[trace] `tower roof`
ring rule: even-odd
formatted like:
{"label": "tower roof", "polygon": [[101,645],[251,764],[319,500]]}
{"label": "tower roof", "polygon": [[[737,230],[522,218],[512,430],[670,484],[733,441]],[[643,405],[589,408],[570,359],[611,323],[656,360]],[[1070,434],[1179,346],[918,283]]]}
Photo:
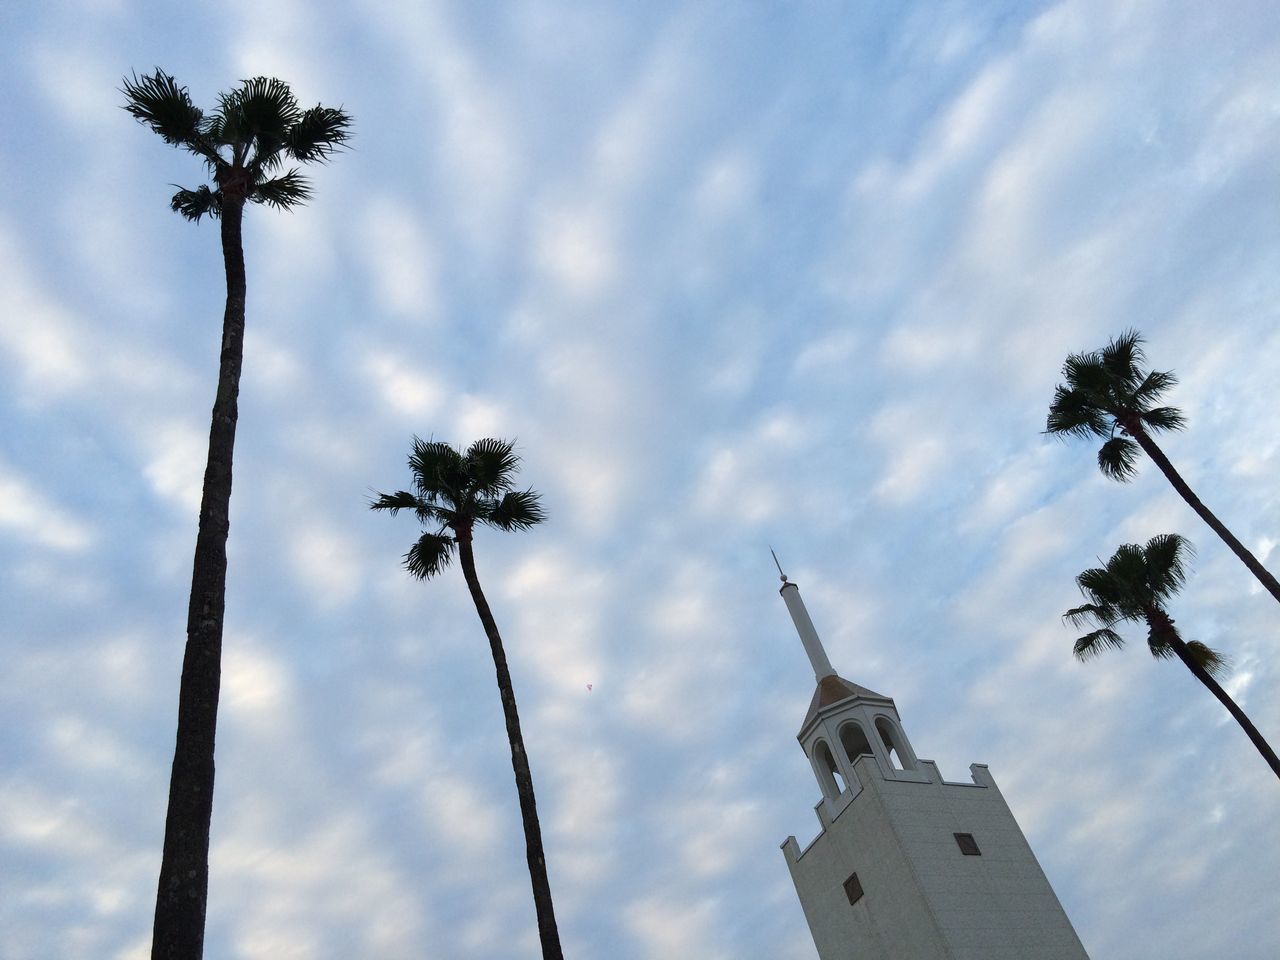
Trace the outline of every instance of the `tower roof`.
{"label": "tower roof", "polygon": [[853,698],[871,699],[889,703],[894,702],[890,698],[833,674],[825,677],[819,681],[801,727],[801,731],[806,730],[822,710],[831,705]]}

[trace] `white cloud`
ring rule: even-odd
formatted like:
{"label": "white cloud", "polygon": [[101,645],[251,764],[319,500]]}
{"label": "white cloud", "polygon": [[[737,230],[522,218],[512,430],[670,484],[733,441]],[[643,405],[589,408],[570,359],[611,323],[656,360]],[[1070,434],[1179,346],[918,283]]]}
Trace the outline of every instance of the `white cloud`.
{"label": "white cloud", "polygon": [[276,724],[294,710],[291,691],[292,683],[286,667],[275,658],[249,644],[234,639],[225,645],[223,653],[221,703],[226,710],[253,724]]}
{"label": "white cloud", "polygon": [[618,257],[605,210],[566,206],[546,210],[541,214],[532,242],[533,254],[539,266],[554,282],[560,296],[573,300],[588,301],[602,296],[616,278]]}
{"label": "white cloud", "polygon": [[401,70],[400,80],[412,93],[425,122],[424,135],[448,180],[447,205],[442,205],[470,245],[491,253],[506,235],[512,199],[523,174],[522,160],[525,152],[509,95],[491,73],[442,3],[366,3],[361,5],[368,23],[375,27]]}
{"label": "white cloud", "polygon": [[379,393],[385,406],[400,416],[420,420],[428,420],[437,414],[444,404],[445,387],[426,371],[418,368],[405,359],[402,354],[383,349],[373,348],[366,352],[358,367],[369,385]]}
{"label": "white cloud", "polygon": [[868,428],[868,435],[883,448],[888,462],[874,489],[875,495],[883,502],[899,507],[920,499],[936,481],[951,453],[951,445],[945,434],[937,427],[934,417],[922,410],[902,405],[895,405],[883,409],[873,417]]}
{"label": "white cloud", "polygon": [[814,440],[814,427],[804,418],[788,409],[766,411],[738,437],[704,444],[703,464],[695,484],[693,493],[696,509],[711,519],[733,518],[734,522],[760,526],[777,517],[789,501],[791,494],[783,485],[785,456],[800,456]]}
{"label": "white cloud", "polygon": [[43,398],[71,392],[83,386],[91,367],[75,317],[32,277],[23,252],[8,226],[0,222],[0,311],[7,319],[0,327],[0,346],[14,372],[23,382],[26,396]]}
{"label": "white cloud", "polygon": [[728,151],[716,157],[705,166],[694,193],[694,205],[700,218],[724,218],[743,211],[754,198],[759,174],[753,158],[745,151]]}
{"label": "white cloud", "polygon": [[171,501],[188,513],[198,512],[202,497],[203,477],[208,451],[208,436],[188,421],[168,419],[149,424],[141,441],[149,451],[149,458],[143,469],[143,474],[156,494]]}
{"label": "white cloud", "polygon": [[94,543],[95,537],[92,527],[86,522],[75,517],[43,494],[29,481],[0,462],[0,528],[25,541],[50,549],[67,553],[82,553]]}
{"label": "white cloud", "polygon": [[358,254],[372,278],[374,294],[382,308],[388,312],[431,322],[438,311],[437,259],[429,237],[423,227],[421,211],[415,216],[412,203],[403,198],[380,194],[369,201],[358,229],[360,236]]}
{"label": "white cloud", "polygon": [[[353,539],[350,532],[325,519],[321,510],[306,520],[300,518],[296,528],[288,535],[287,548],[297,583],[306,591],[317,609],[331,612],[347,605],[362,589],[364,573],[368,568],[359,541]],[[300,510],[293,515],[299,517]]]}
{"label": "white cloud", "polygon": [[625,909],[626,927],[631,937],[641,948],[640,956],[654,960],[667,960],[672,957],[695,957],[713,960],[732,955],[719,947],[715,930],[718,922],[719,902],[713,898],[691,899],[672,894],[655,894],[633,902]]}
{"label": "white cloud", "polygon": [[512,420],[503,405],[494,398],[482,395],[464,394],[457,402],[453,419],[458,440],[450,441],[464,447],[479,439],[488,438],[515,439],[507,435],[512,433]]}

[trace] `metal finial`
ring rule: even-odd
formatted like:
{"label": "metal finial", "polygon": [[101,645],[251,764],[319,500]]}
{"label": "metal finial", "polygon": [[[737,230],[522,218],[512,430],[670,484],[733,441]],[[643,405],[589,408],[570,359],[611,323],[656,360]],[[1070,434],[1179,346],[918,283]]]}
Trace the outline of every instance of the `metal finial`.
{"label": "metal finial", "polygon": [[780,575],[780,579],[784,584],[788,582],[787,576],[782,569],[775,551],[770,547],[770,551]]}

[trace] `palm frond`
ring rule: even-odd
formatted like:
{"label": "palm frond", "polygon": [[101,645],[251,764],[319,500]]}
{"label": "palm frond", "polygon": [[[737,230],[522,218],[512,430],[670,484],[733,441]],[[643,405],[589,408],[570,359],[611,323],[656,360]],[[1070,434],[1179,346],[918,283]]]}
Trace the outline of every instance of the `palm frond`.
{"label": "palm frond", "polygon": [[225,127],[227,122],[220,114],[216,113],[206,119],[204,124],[205,134],[210,143],[223,147],[232,145],[233,141],[228,140]]}
{"label": "palm frond", "polygon": [[1073,646],[1073,654],[1078,660],[1085,661],[1096,657],[1108,649],[1121,649],[1125,643],[1123,639],[1115,630],[1108,628],[1101,628],[1077,639]]}
{"label": "palm frond", "polygon": [[1046,432],[1063,438],[1097,436],[1106,437],[1110,435],[1112,418],[1084,391],[1059,385],[1055,390],[1046,422]]}
{"label": "palm frond", "polygon": [[256,184],[247,197],[251,202],[268,204],[278,209],[288,209],[306,202],[313,197],[310,183],[296,168],[281,176]]}
{"label": "palm frond", "polygon": [[1165,599],[1177,592],[1186,583],[1189,562],[1195,555],[1194,544],[1177,533],[1156,535],[1141,549],[1144,555],[1147,581],[1156,599]]}
{"label": "palm frond", "polygon": [[1080,590],[1094,604],[1111,608],[1115,606],[1122,593],[1115,576],[1109,568],[1095,568],[1084,569],[1075,579]]}
{"label": "palm frond", "polygon": [[254,152],[245,165],[259,177],[270,174],[282,167],[284,160],[285,136],[275,132],[260,132],[253,139]]}
{"label": "palm frond", "polygon": [[332,108],[318,105],[303,112],[289,130],[285,140],[285,148],[289,155],[301,162],[325,162],[350,139],[351,117],[340,108]]}
{"label": "palm frond", "polygon": [[423,533],[404,557],[404,564],[407,571],[417,579],[424,580],[431,578],[446,568],[451,561],[455,542],[452,537],[439,533]]}
{"label": "palm frond", "polygon": [[1160,660],[1171,659],[1176,658],[1176,652],[1171,644],[1161,637],[1154,628],[1148,633],[1147,640],[1148,648],[1154,658]]}
{"label": "palm frond", "polygon": [[1086,626],[1092,623],[1096,623],[1106,626],[1112,625],[1120,619],[1114,612],[1110,606],[1105,604],[1089,603],[1070,609],[1063,614],[1063,619],[1074,627]]}
{"label": "palm frond", "polygon": [[193,104],[187,88],[179,85],[173,77],[158,68],[154,74],[139,77],[135,74],[125,79],[122,91],[126,97],[125,110],[160,136],[167,143],[181,146],[198,154],[205,154],[209,148],[203,129],[204,113]]}
{"label": "palm frond", "polygon": [[234,90],[219,96],[218,116],[222,118],[224,136],[236,142],[246,142],[260,135],[267,135],[282,140],[289,128],[299,120],[301,113],[297,102],[288,84],[278,79],[259,76],[241,82]]}
{"label": "palm frond", "polygon": [[369,502],[370,509],[377,511],[385,510],[390,512],[393,517],[403,509],[417,512],[423,505],[417,496],[407,491],[398,491],[393,494],[381,493]]}
{"label": "palm frond", "polygon": [[1136,619],[1141,615],[1144,605],[1154,599],[1149,567],[1144,548],[1136,544],[1121,544],[1107,562],[1106,569],[1108,576],[1107,588],[1111,591],[1110,601],[1123,611],[1132,619]]}
{"label": "palm frond", "polygon": [[191,221],[198,222],[205,214],[215,219],[221,216],[221,196],[205,185],[193,190],[180,187],[170,200],[171,209]]}
{"label": "palm frond", "polygon": [[528,529],[546,519],[546,515],[540,504],[540,495],[531,489],[523,491],[510,491],[485,511],[485,515],[477,518],[485,523],[507,531]]}
{"label": "palm frond", "polygon": [[1148,372],[1145,378],[1133,392],[1134,398],[1142,401],[1144,406],[1159,399],[1164,393],[1178,383],[1176,376],[1170,371],[1153,371]]}
{"label": "palm frond", "polygon": [[486,438],[473,442],[468,448],[465,455],[466,471],[478,494],[492,498],[511,487],[521,458],[514,453],[514,442],[492,438]]}
{"label": "palm frond", "polygon": [[1143,338],[1135,329],[1128,329],[1112,340],[1098,353],[1102,365],[1117,384],[1123,386],[1129,394],[1135,393],[1145,378],[1140,368],[1145,361],[1145,355],[1142,349]]}
{"label": "palm frond", "polygon": [[1062,375],[1068,387],[1081,392],[1095,403],[1104,403],[1113,391],[1116,382],[1104,365],[1100,351],[1093,351],[1075,354],[1069,354],[1063,364]]}
{"label": "palm frond", "polygon": [[1231,665],[1230,658],[1198,641],[1187,641],[1186,645],[1189,656],[1212,677],[1219,678],[1229,670]]}
{"label": "palm frond", "polygon": [[1159,407],[1143,411],[1139,416],[1143,425],[1152,433],[1184,429],[1186,423],[1185,415],[1177,407]]}
{"label": "palm frond", "polygon": [[1123,436],[1113,436],[1100,447],[1097,456],[1097,461],[1100,471],[1110,479],[1127,482],[1137,475],[1139,461],[1141,457],[1141,449],[1135,441]]}
{"label": "palm frond", "polygon": [[415,487],[422,498],[432,502],[442,498],[449,502],[455,507],[461,507],[467,496],[468,480],[462,455],[448,443],[436,441],[424,441],[416,437],[413,441],[413,450],[408,462],[414,477]]}

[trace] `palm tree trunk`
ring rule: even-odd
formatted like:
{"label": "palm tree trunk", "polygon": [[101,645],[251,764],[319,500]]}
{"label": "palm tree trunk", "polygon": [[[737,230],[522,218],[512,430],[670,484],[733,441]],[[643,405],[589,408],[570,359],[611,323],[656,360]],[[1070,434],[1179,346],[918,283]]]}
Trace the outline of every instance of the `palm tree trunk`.
{"label": "palm tree trunk", "polygon": [[532,776],[524,746],[513,688],[501,638],[476,574],[470,530],[459,530],[457,539],[460,560],[464,576],[491,647],[511,751],[511,757],[517,788],[526,842],[526,851],[539,932],[544,960],[563,960],[555,917],[536,805]]}
{"label": "palm tree trunk", "polygon": [[1275,752],[1243,711],[1217,682],[1190,654],[1185,642],[1173,631],[1166,639],[1169,645],[1184,664],[1202,684],[1206,686],[1236,720],[1279,779],[1280,777],[1280,761]]}
{"label": "palm tree trunk", "polygon": [[1237,556],[1276,600],[1280,603],[1280,583],[1199,499],[1147,432],[1135,424],[1132,429],[1126,422],[1125,427],[1164,474],[1175,489],[1191,507]]}
{"label": "palm tree trunk", "polygon": [[152,960],[199,960],[202,955],[208,888],[208,859],[214,776],[214,755],[224,610],[233,449],[237,420],[237,397],[242,365],[246,294],[246,281],[241,231],[244,200],[223,199],[221,235],[227,286],[218,385],[213,409],[193,569],[185,651],[180,686],[178,721],[153,932]]}

